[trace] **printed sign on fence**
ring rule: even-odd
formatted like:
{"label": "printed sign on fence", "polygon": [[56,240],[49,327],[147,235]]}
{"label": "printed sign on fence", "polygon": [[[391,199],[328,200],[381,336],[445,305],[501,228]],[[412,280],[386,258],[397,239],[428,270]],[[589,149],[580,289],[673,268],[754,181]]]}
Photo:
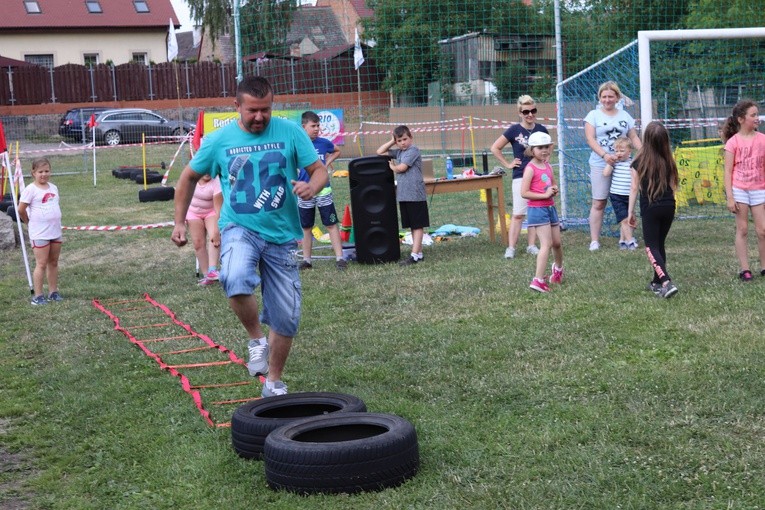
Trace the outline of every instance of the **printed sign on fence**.
{"label": "printed sign on fence", "polygon": [[698,205],[711,204],[725,205],[723,156],[721,145],[701,147],[678,147],[673,154],[678,167],[679,179],[679,188],[676,194],[677,206],[689,206],[689,200],[695,200]]}
{"label": "printed sign on fence", "polygon": [[[317,110],[316,112],[320,119],[320,136],[329,140],[336,145],[344,145],[344,136],[339,135],[344,132],[343,109],[330,109],[328,110]],[[224,126],[229,123],[237,120],[240,115],[236,112],[227,112],[221,113],[205,112],[204,117],[204,133],[209,133]],[[301,116],[304,110],[272,110],[272,116],[283,118],[301,124]]]}

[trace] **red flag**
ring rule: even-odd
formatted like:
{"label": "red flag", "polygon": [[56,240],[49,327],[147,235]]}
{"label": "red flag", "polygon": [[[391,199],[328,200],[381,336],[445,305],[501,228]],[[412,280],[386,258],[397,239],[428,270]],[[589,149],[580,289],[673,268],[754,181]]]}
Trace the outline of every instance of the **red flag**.
{"label": "red flag", "polygon": [[191,145],[195,151],[198,151],[201,144],[201,141],[204,134],[204,111],[200,111],[198,115],[197,123],[191,143]]}
{"label": "red flag", "polygon": [[90,129],[92,129],[97,126],[96,120],[95,118],[95,114],[91,114],[91,116],[87,126]]}
{"label": "red flag", "polygon": [[0,154],[7,152],[7,145],[3,128],[2,121],[0,121]]}

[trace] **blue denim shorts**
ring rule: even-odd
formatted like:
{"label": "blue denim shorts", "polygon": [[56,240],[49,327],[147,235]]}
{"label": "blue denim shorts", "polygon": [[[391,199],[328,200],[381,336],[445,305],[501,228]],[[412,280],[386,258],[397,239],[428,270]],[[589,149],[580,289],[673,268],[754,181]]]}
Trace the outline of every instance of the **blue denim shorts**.
{"label": "blue denim shorts", "polygon": [[558,225],[560,223],[555,206],[537,207],[529,206],[527,210],[527,226],[532,227],[550,224],[552,226]]}
{"label": "blue denim shorts", "polygon": [[260,320],[278,334],[294,337],[297,332],[301,313],[302,291],[296,259],[294,253],[298,245],[295,240],[284,244],[274,244],[266,241],[257,233],[237,225],[229,224],[221,233],[221,256],[220,281],[227,296],[252,295],[255,287],[260,285],[262,298]]}

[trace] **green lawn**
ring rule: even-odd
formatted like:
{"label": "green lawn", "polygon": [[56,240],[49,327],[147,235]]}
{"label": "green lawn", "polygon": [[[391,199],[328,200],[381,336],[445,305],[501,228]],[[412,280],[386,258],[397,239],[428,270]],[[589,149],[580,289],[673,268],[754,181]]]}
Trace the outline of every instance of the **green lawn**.
{"label": "green lawn", "polygon": [[[145,292],[174,311],[181,320],[245,357],[244,333],[218,287],[196,287],[192,248],[175,248],[168,229],[121,232],[67,232],[61,260],[62,303],[32,308],[19,250],[2,254],[0,267],[0,507],[43,509],[123,509],[166,508],[389,509],[762,508],[765,500],[765,348],[763,341],[764,277],[746,285],[738,281],[733,246],[733,219],[676,222],[668,240],[669,269],[681,293],[666,302],[645,291],[650,271],[644,252],[618,252],[611,237],[599,253],[590,253],[585,232],[564,232],[565,282],[547,296],[528,290],[535,259],[524,254],[511,261],[503,259],[504,246],[490,243],[484,229],[477,238],[453,239],[426,248],[426,263],[412,267],[352,265],[344,274],[322,259],[303,275],[303,320],[284,376],[292,391],[339,391],[361,396],[371,411],[397,414],[411,420],[418,432],[421,460],[420,474],[399,488],[357,495],[303,497],[267,489],[262,463],[242,460],[230,448],[229,429],[208,428],[177,380],[161,370],[91,305],[92,299],[138,298]],[[139,204],[136,185],[114,179],[104,166],[94,190],[90,174],[52,178],[61,190],[65,225],[128,225],[171,220],[171,202]],[[469,195],[443,197],[434,221],[485,226],[485,206]],[[335,180],[339,209],[347,202],[346,180]]]}

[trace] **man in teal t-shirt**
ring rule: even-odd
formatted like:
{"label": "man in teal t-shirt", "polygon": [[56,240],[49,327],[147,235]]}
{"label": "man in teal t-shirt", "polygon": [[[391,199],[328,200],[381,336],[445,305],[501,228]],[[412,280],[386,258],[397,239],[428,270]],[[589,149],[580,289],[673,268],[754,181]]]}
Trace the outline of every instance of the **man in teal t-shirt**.
{"label": "man in teal t-shirt", "polygon": [[[232,309],[250,335],[248,368],[252,376],[268,374],[262,393],[264,397],[286,394],[287,388],[281,377],[299,323],[302,294],[294,253],[297,239],[302,237],[296,198],[310,199],[323,189],[329,179],[326,168],[318,157],[308,136],[300,126],[287,120],[271,117],[273,93],[270,83],[263,77],[247,77],[238,86],[236,104],[239,119],[205,137],[199,151],[182,172],[175,190],[175,225],[172,235],[173,242],[180,247],[187,243],[184,219],[197,181],[205,174],[220,176],[223,199],[219,225],[221,234],[221,262],[220,279]],[[258,303],[252,292],[261,285],[262,315],[258,314]],[[309,182],[297,181],[298,171],[302,166],[310,176]],[[263,333],[261,323],[269,326],[268,340]]]}

